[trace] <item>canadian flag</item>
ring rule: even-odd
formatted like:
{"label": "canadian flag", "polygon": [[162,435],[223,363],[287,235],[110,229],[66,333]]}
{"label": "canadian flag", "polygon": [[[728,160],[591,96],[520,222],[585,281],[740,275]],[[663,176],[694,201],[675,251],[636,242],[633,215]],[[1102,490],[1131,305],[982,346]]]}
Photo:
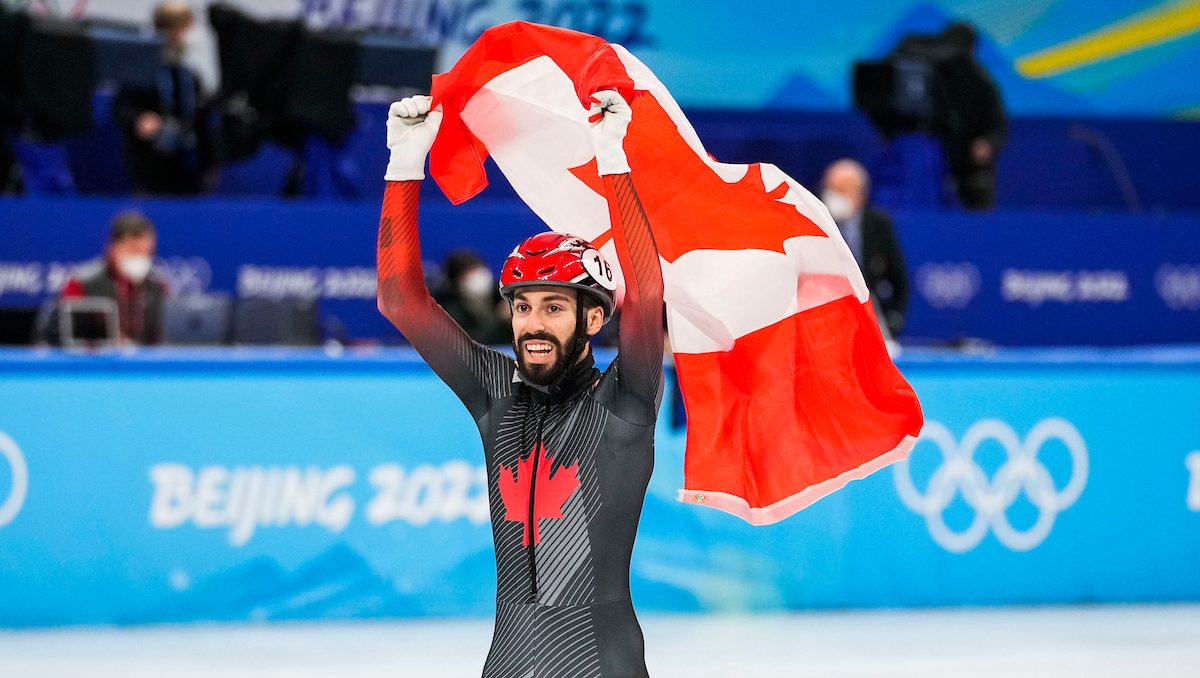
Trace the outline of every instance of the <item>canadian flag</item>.
{"label": "canadian flag", "polygon": [[682,501],[723,509],[757,525],[776,522],[836,490],[908,455],[924,422],[918,400],[888,356],[867,289],[853,257],[824,206],[811,193],[771,164],[721,164],[708,154],[681,109],[651,71],[621,46],[566,29],[516,22],[486,30],[449,72],[434,77],[432,97],[446,114],[431,153],[431,174],[453,203],[465,202],[486,186],[483,160],[490,155],[520,196],[552,229],[589,239],[615,263],[608,211],[588,132],[588,108],[593,91],[616,88],[633,107],[633,119],[624,143],[635,185],[646,211],[660,251],[670,338],[688,417]]}

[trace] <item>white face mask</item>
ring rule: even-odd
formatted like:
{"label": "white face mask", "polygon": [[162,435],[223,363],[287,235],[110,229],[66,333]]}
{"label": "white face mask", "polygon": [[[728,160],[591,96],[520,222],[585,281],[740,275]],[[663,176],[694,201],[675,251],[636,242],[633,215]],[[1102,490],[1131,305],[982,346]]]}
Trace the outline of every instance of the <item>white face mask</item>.
{"label": "white face mask", "polygon": [[855,209],[852,201],[844,195],[835,191],[826,189],[822,194],[821,200],[827,208],[831,216],[835,221],[841,223],[854,217]]}
{"label": "white face mask", "polygon": [[461,292],[464,296],[481,299],[491,296],[494,288],[494,281],[492,275],[487,269],[481,268],[476,268],[462,278],[459,284]]}
{"label": "white face mask", "polygon": [[152,265],[151,257],[134,255],[121,257],[118,261],[117,265],[120,272],[126,279],[136,284],[140,284],[147,277]]}

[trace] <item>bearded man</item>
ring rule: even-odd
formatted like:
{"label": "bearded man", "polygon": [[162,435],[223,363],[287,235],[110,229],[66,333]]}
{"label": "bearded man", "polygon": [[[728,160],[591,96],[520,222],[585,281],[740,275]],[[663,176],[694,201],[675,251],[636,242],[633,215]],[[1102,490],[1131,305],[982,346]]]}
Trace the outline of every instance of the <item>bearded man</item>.
{"label": "bearded man", "polygon": [[425,159],[442,118],[428,97],[410,97],[392,105],[387,123],[390,158],[378,242],[379,308],[469,409],[483,439],[497,567],[497,611],[493,642],[483,670],[483,678],[646,677],[643,639],[628,592],[630,557],[653,460],[653,436],[661,393],[663,345],[663,285],[654,238],[630,176],[622,142],[633,114],[630,106],[614,91],[593,94],[591,137],[611,216],[614,245],[626,280],[617,357],[603,373],[595,367],[590,340],[614,315],[616,283],[612,268],[596,248],[578,237],[550,232],[531,237],[516,248],[503,266],[499,289],[512,308],[513,358],[475,343],[432,299],[423,279],[416,215]]}

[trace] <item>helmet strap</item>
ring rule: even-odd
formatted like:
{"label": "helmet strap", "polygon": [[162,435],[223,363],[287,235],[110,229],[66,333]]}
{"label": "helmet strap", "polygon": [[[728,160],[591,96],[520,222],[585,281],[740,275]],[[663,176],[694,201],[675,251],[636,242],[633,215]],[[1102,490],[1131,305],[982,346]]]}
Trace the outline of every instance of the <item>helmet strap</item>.
{"label": "helmet strap", "polygon": [[576,348],[577,355],[581,355],[583,350],[590,338],[586,330],[587,315],[584,302],[585,296],[585,292],[577,288],[576,291],[576,325],[575,334]]}
{"label": "helmet strap", "polygon": [[564,383],[578,363],[589,340],[585,323],[586,315],[584,310],[583,303],[585,292],[576,288],[576,326],[571,338],[566,357],[568,363],[563,371],[553,383],[546,388],[552,394],[557,396],[564,387]]}

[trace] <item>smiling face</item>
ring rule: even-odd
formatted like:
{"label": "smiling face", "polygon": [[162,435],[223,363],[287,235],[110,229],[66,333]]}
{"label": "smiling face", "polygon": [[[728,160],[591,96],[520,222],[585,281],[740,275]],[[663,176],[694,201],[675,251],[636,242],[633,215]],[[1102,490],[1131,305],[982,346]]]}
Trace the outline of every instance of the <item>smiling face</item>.
{"label": "smiling face", "polygon": [[[586,355],[587,345],[580,351],[574,347],[575,339],[577,295],[573,289],[557,286],[533,286],[520,289],[514,293],[512,324],[515,351],[520,368],[527,379],[534,384],[545,385],[553,383],[575,362]],[[586,335],[590,338],[603,326],[604,312],[598,305],[585,309]]]}

